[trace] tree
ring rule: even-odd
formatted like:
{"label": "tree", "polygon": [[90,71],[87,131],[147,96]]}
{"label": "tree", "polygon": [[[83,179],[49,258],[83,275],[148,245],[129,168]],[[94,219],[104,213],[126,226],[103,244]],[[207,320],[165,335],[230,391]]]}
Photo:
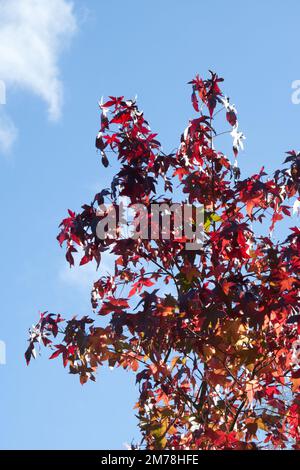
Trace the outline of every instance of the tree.
{"label": "tree", "polygon": [[[239,130],[236,109],[220,90],[221,78],[212,72],[206,81],[197,76],[192,82],[192,103],[197,116],[190,121],[182,136],[178,150],[172,154],[165,154],[135,101],[113,96],[101,105],[101,128],[95,142],[105,168],[110,165],[109,159],[118,157],[120,170],[113,179],[111,187],[96,194],[92,203],[83,205],[80,213],[70,212],[62,222],[58,242],[66,247],[66,258],[72,267],[74,263],[73,253],[79,250],[84,253],[80,265],[94,261],[101,270],[101,255],[108,250],[115,259],[114,274],[101,276],[92,288],[92,307],[96,316],[64,320],[58,315],[43,312],[36,327],[30,331],[29,347],[25,354],[28,364],[40,341],[54,351],[49,359],[61,356],[70,373],[79,375],[81,384],[94,379],[96,370],[105,363],[112,367],[121,367],[135,372],[140,394],[136,406],[142,437],[141,445],[149,449],[230,449],[299,448],[300,370],[298,361],[300,305],[299,285],[300,259],[300,229],[294,226],[284,241],[276,241],[272,233],[277,222],[291,216],[290,202],[294,201],[294,212],[300,207],[300,154],[294,151],[287,152],[285,167],[267,179],[263,168],[255,175],[241,179],[236,159],[244,137]],[[143,204],[147,209],[146,220],[151,220],[151,203],[172,203],[172,193],[175,188],[175,196],[192,205],[204,204],[204,242],[198,250],[186,250],[187,236],[176,237],[173,229],[170,239],[121,238],[119,226],[115,231],[116,237],[99,238],[96,233],[99,222],[105,222],[108,210],[98,211],[108,199],[118,211],[118,197],[127,197],[131,204]],[[233,137],[233,162],[214,147],[218,136],[228,133]],[[216,132],[215,127],[223,116],[229,131]],[[99,326],[99,317],[107,316],[106,326]],[[157,190],[164,192],[164,196],[157,196]]]}

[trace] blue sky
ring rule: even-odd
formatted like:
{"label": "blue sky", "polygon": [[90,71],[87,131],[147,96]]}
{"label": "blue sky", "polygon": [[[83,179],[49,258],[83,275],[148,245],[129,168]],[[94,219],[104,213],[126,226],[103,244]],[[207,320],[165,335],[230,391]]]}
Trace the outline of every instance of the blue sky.
{"label": "blue sky", "polygon": [[[99,125],[97,101],[102,95],[138,96],[139,103],[154,130],[158,132],[166,152],[178,144],[180,134],[193,112],[190,102],[190,88],[185,84],[198,72],[204,76],[210,68],[226,79],[223,88],[237,106],[240,126],[247,138],[244,152],[240,154],[239,161],[244,175],[257,170],[263,165],[271,171],[281,164],[285,150],[300,147],[300,105],[292,104],[292,82],[300,78],[298,25],[300,17],[300,4],[297,0],[281,1],[248,2],[215,0],[212,4],[201,0],[128,1],[74,0],[74,10],[60,10],[70,3],[66,0],[47,1],[54,6],[46,17],[54,41],[43,50],[45,61],[38,60],[38,55],[19,50],[22,38],[14,35],[14,23],[20,0],[0,0],[0,7],[11,4],[5,17],[0,16],[0,76],[7,84],[6,105],[1,105],[0,126],[8,119],[14,132],[10,150],[3,148],[0,155],[1,227],[1,296],[0,339],[6,343],[7,365],[0,365],[1,396],[0,407],[0,448],[5,449],[77,449],[118,449],[138,435],[133,409],[136,398],[135,379],[133,374],[118,370],[100,370],[96,384],[79,385],[77,378],[67,374],[59,361],[49,361],[47,351],[27,369],[23,359],[28,329],[38,318],[38,312],[45,309],[68,316],[90,313],[89,282],[94,275],[91,269],[71,272],[55,239],[58,225],[68,208],[77,210],[99,190],[106,186],[111,173],[103,170],[94,148],[94,141]],[[24,17],[34,29],[40,20],[34,7]],[[10,50],[21,53],[24,67],[15,67]],[[46,0],[21,0],[31,6]],[[54,21],[56,25],[52,30],[49,24]]]}

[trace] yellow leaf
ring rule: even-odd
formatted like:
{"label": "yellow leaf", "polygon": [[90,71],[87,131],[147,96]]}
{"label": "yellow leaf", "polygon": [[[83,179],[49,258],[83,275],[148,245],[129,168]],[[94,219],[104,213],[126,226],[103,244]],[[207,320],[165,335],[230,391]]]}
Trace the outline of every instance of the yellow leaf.
{"label": "yellow leaf", "polygon": [[175,358],[174,356],[171,362],[171,371],[172,371],[179,359],[179,356],[175,356]]}
{"label": "yellow leaf", "polygon": [[151,424],[150,428],[151,434],[155,441],[155,445],[156,449],[163,449],[167,443],[166,434],[168,426],[168,420],[166,419],[161,420],[163,421],[153,421]]}
{"label": "yellow leaf", "polygon": [[259,429],[263,430],[267,430],[268,428],[266,424],[262,419],[263,418],[258,418],[256,421],[256,423]]}
{"label": "yellow leaf", "polygon": [[206,361],[208,361],[215,355],[216,351],[214,347],[209,345],[203,345],[203,353]]}
{"label": "yellow leaf", "polygon": [[218,214],[214,213],[213,214],[212,213],[210,217],[214,222],[218,222],[222,220],[221,218]]}
{"label": "yellow leaf", "polygon": [[293,392],[297,392],[300,387],[300,378],[293,378],[291,379],[292,381],[292,388]]}

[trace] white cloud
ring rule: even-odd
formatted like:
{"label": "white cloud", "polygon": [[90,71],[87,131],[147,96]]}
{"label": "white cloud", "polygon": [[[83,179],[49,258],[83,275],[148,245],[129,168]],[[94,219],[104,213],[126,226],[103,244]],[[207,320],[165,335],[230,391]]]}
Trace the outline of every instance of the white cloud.
{"label": "white cloud", "polygon": [[98,280],[101,276],[106,275],[112,275],[114,271],[114,262],[116,257],[108,252],[102,253],[100,266],[97,271],[95,262],[91,262],[83,266],[79,266],[80,260],[84,253],[80,252],[79,254],[75,254],[74,258],[75,260],[75,265],[71,269],[68,264],[64,263],[63,267],[59,271],[59,280],[65,284],[79,288],[85,291],[89,288],[91,289],[94,282]]}
{"label": "white cloud", "polygon": [[101,276],[97,274],[96,269],[94,264],[89,263],[89,264],[82,266],[77,265],[71,268],[70,268],[68,264],[64,264],[62,268],[60,269],[59,274],[59,280],[68,285],[85,290],[90,288],[91,290],[93,283]]}
{"label": "white cloud", "polygon": [[50,119],[55,120],[60,118],[63,99],[63,87],[58,63],[63,48],[69,43],[77,28],[73,5],[69,0],[0,0],[0,80],[3,80],[7,88],[11,85],[33,92],[46,102]]}
{"label": "white cloud", "polygon": [[10,150],[17,137],[17,130],[13,122],[7,114],[2,110],[0,112],[0,151],[3,153],[7,154]]}

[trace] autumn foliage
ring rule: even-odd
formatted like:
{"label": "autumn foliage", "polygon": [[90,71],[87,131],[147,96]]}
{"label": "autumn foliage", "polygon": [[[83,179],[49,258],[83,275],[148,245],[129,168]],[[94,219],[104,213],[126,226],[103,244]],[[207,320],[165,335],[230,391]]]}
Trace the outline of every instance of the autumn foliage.
{"label": "autumn foliage", "polygon": [[[93,315],[65,320],[59,315],[43,313],[36,327],[31,330],[26,360],[30,360],[41,342],[52,350],[51,358],[62,357],[64,367],[68,367],[71,374],[78,374],[81,384],[94,379],[97,369],[105,364],[130,370],[135,373],[140,395],[135,408],[142,436],[140,446],[149,449],[234,449],[299,448],[300,379],[299,354],[300,312],[299,278],[300,266],[300,229],[292,227],[284,240],[277,240],[277,223],[291,216],[291,206],[296,212],[299,206],[300,170],[300,154],[293,151],[287,153],[284,167],[268,177],[263,170],[242,180],[236,159],[245,136],[239,131],[236,110],[219,88],[223,80],[211,71],[209,79],[203,80],[198,76],[190,82],[192,89],[192,103],[196,117],[190,120],[181,137],[178,151],[166,155],[135,101],[112,97],[101,105],[101,128],[96,140],[98,153],[105,168],[109,166],[112,159],[118,159],[120,168],[110,187],[99,192],[91,203],[83,205],[80,213],[70,212],[60,225],[59,244],[66,246],[66,257],[70,265],[74,264],[74,252],[83,253],[80,265],[93,262],[99,267],[99,280],[93,284],[91,299]],[[154,202],[169,202],[174,199],[203,204],[205,208],[205,234],[203,247],[196,251],[186,250],[184,237],[180,240],[120,238],[100,240],[96,234],[96,226],[102,216],[97,212],[98,206],[108,201],[117,204],[119,196],[126,196],[131,203],[142,203],[148,207]],[[233,154],[228,157],[216,148],[220,135],[229,139],[233,138]],[[116,262],[111,275],[101,272],[101,257],[107,250]]]}

